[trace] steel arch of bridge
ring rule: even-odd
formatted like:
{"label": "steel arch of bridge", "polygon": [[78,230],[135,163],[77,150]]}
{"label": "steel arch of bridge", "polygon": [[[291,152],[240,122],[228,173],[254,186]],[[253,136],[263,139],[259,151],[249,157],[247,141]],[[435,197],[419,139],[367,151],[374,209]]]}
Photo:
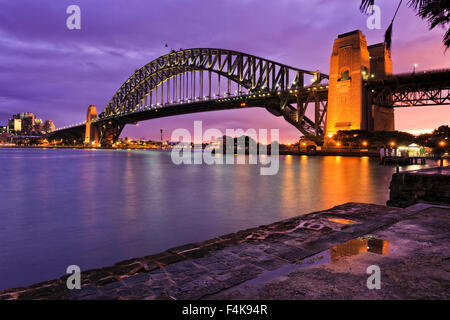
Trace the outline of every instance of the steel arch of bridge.
{"label": "steel arch of bridge", "polygon": [[[120,87],[99,117],[99,122],[114,119],[116,124],[123,128],[123,121],[116,121],[121,117],[142,111],[143,107],[153,107],[153,99],[156,107],[172,104],[175,100],[180,104],[193,103],[203,100],[218,102],[224,102],[223,98],[230,98],[232,95],[230,91],[231,83],[237,85],[237,96],[248,97],[257,92],[272,93],[283,93],[288,90],[297,92],[304,89],[305,75],[312,76],[313,84],[317,85],[328,76],[317,71],[309,71],[291,67],[283,64],[240,52],[230,50],[206,48],[198,48],[177,51],[173,51],[152,61],[137,71]],[[311,120],[304,115],[305,105],[304,100],[298,111],[299,117],[292,113],[295,109],[287,102],[293,99],[283,95],[279,96],[276,103],[268,103],[268,98],[261,106],[265,107],[278,116],[283,115],[286,120],[298,128],[304,135],[315,136],[322,133],[323,122]],[[225,77],[227,90],[222,97],[220,90],[221,86],[220,79]],[[111,128],[104,124],[101,135],[111,135]],[[218,95],[212,95],[213,86],[218,87]],[[204,72],[207,72],[206,83],[208,88],[204,88]],[[166,84],[166,92],[167,98],[164,104],[164,84]],[[321,115],[316,115],[316,119],[323,119],[324,111]],[[113,137],[122,130],[115,128]],[[215,83],[212,83],[212,74],[216,76]],[[310,100],[312,92],[306,97],[306,101]],[[285,105],[290,108],[284,110]],[[161,92],[158,96],[158,87]]]}
{"label": "steel arch of bridge", "polygon": [[[262,88],[269,91],[282,90],[289,88],[304,88],[304,74],[312,75],[318,83],[327,76],[318,72],[309,71],[295,68],[269,60],[239,52],[230,50],[207,48],[198,48],[175,51],[154,60],[135,72],[117,91],[98,118],[103,118],[137,110],[144,98],[158,88],[159,85],[177,75],[184,75],[188,79],[190,74],[195,77],[194,71],[201,71],[201,77],[203,81],[203,71],[208,72],[208,79],[211,80],[211,73],[217,73],[220,87],[220,78],[225,77],[228,81],[228,88],[231,80],[237,84],[239,88],[244,88],[251,92]],[[211,81],[208,86],[208,97],[211,98]],[[191,90],[196,88],[191,86]],[[290,75],[292,80],[290,83]]]}
{"label": "steel arch of bridge", "polygon": [[[305,136],[322,140],[328,97],[328,85],[321,82],[329,76],[318,71],[309,71],[296,68],[255,56],[231,50],[206,48],[196,48],[171,52],[152,61],[136,71],[119,89],[96,119],[91,122],[101,145],[111,145],[117,140],[126,124],[157,118],[207,111],[237,109],[244,107],[263,107],[276,116],[282,116]],[[52,136],[60,136],[72,139],[83,135],[84,123],[60,129]],[[310,85],[305,86],[305,76],[311,78],[312,82],[306,81]],[[314,109],[306,115],[306,111],[312,104]],[[235,94],[231,93],[233,85],[237,89]],[[222,93],[224,86],[227,90]],[[213,91],[218,93],[213,95]]]}

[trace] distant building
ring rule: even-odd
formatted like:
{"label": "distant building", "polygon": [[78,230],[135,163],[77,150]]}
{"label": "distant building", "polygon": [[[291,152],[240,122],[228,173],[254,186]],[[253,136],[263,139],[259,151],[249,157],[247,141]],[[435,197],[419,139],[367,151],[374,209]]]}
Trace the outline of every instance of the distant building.
{"label": "distant building", "polygon": [[5,132],[17,135],[40,135],[46,132],[51,132],[55,130],[55,126],[52,120],[48,120],[44,122],[42,119],[36,119],[35,114],[28,112],[25,112],[13,115],[8,121],[7,127],[3,127]]}
{"label": "distant building", "polygon": [[[22,113],[21,112],[20,117],[22,120],[22,133],[27,134],[32,134],[33,130],[34,132],[35,120],[35,115],[31,113]],[[23,119],[22,117],[23,115]]]}
{"label": "distant building", "polygon": [[21,133],[22,129],[22,121],[20,118],[16,118],[12,117],[14,118],[8,120],[8,132],[17,134]]}
{"label": "distant building", "polygon": [[12,117],[8,122],[8,131],[12,133],[19,134],[30,134],[32,133],[34,129],[35,119],[35,115],[31,113],[27,112],[23,113],[20,113],[12,116]]}
{"label": "distant building", "polygon": [[44,124],[43,132],[44,130],[47,133],[55,131],[55,126],[52,120],[46,120]]}
{"label": "distant building", "polygon": [[44,130],[44,124],[42,120],[43,119],[36,119],[35,122],[33,129],[33,132],[37,134],[41,134]]}

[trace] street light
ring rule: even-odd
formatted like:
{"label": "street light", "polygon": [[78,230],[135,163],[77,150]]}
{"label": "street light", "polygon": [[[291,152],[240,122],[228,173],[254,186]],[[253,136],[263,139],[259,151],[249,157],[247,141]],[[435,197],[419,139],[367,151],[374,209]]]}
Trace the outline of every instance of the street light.
{"label": "street light", "polygon": [[363,146],[367,146],[368,145],[367,141],[363,141],[362,145],[363,143]]}
{"label": "street light", "polygon": [[445,141],[440,141],[439,144],[442,148],[443,147],[445,146]]}

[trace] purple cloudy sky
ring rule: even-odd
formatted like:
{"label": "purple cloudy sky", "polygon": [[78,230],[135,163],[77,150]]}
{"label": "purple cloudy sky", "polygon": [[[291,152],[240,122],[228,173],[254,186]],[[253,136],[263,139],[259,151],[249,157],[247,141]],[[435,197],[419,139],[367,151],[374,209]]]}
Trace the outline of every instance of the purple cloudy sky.
{"label": "purple cloudy sky", "polygon": [[[338,34],[358,29],[362,30],[370,44],[382,42],[384,30],[369,30],[366,26],[366,17],[358,12],[359,0],[168,0],[161,1],[115,0],[22,0],[18,1],[0,0],[0,124],[4,125],[11,114],[30,110],[42,119],[54,119],[57,128],[84,120],[88,105],[95,104],[100,112],[123,82],[138,68],[167,52],[166,43],[172,48],[215,47],[238,50],[304,69],[314,70],[318,68],[327,74],[333,40]],[[450,51],[445,54],[441,41],[444,31],[440,29],[429,32],[425,22],[416,17],[411,9],[403,6],[394,27],[392,56],[395,72],[410,72],[414,63],[419,65],[418,69],[450,68]],[[167,132],[180,127],[192,129],[194,120],[204,120],[204,127],[229,128],[279,128],[282,141],[296,141],[300,133],[281,118],[274,117],[263,108],[195,114],[147,121],[138,126],[128,125],[122,136],[138,138],[144,137],[158,139],[160,127]],[[396,129],[402,130],[434,128],[450,122],[450,106],[396,110]],[[73,3],[81,7],[82,30],[71,30],[66,29],[66,8]],[[381,7],[382,29],[386,28],[395,9],[396,1],[378,0]]]}

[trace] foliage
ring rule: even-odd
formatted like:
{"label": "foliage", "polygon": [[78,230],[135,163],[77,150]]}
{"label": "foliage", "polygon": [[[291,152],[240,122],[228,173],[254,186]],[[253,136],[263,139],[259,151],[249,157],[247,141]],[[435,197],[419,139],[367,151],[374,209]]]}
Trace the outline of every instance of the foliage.
{"label": "foliage", "polygon": [[[430,30],[439,26],[447,30],[443,38],[443,42],[446,48],[450,48],[450,28],[448,25],[450,21],[450,0],[409,0],[408,3],[409,7],[416,11],[417,15],[428,22],[429,28]],[[386,31],[385,38],[385,42],[389,50],[391,40],[392,30],[392,24],[395,18],[395,16],[402,1],[400,0],[399,5],[395,13],[391,23]],[[361,0],[360,10],[365,13],[370,13],[370,6],[375,4],[375,0]]]}
{"label": "foliage", "polygon": [[340,141],[344,145],[359,147],[363,146],[363,142],[367,142],[367,145],[373,148],[374,147],[388,146],[393,141],[396,145],[401,144],[405,144],[407,145],[415,142],[415,136],[411,134],[405,132],[397,131],[374,131],[372,132],[360,130],[350,130],[348,131],[339,131],[332,139],[336,141]]}
{"label": "foliage", "polygon": [[[418,144],[433,148],[445,149],[446,151],[450,150],[449,142],[450,144],[450,127],[447,125],[443,125],[433,131],[433,133],[423,134],[417,136],[416,140]],[[444,144],[443,146],[441,145],[442,141]]]}

